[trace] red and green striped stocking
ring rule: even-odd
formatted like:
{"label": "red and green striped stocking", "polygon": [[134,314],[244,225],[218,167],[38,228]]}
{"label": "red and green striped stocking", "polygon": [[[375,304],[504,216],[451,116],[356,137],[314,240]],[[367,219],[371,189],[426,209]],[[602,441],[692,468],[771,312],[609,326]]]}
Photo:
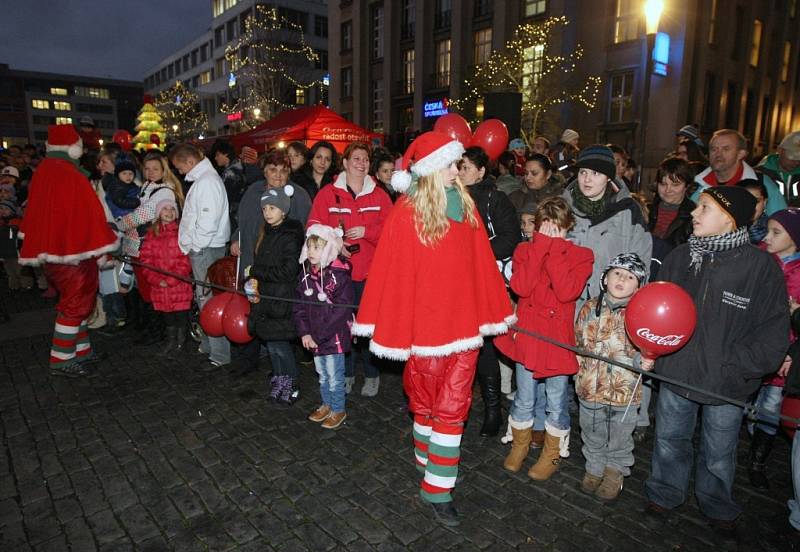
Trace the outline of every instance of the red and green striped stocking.
{"label": "red and green striped stocking", "polygon": [[430,502],[439,503],[452,501],[451,491],[455,485],[458,472],[458,466],[460,458],[460,444],[463,431],[463,424],[449,424],[436,420],[434,420],[428,448],[428,455],[425,473],[420,492],[422,498]]}

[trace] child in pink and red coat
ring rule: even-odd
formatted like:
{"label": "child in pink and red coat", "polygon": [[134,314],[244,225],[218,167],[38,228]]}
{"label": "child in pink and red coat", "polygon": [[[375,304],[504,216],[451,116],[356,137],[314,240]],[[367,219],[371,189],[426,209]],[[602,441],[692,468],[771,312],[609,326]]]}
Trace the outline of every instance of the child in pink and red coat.
{"label": "child in pink and red coat", "polygon": [[[192,300],[192,287],[189,282],[153,270],[145,269],[142,273],[151,288],[151,298],[154,310],[164,313],[166,341],[163,349],[159,354],[168,358],[173,358],[185,350],[186,335]],[[178,207],[175,201],[170,198],[161,200],[156,207],[157,219],[153,222],[140,250],[139,259],[142,263],[151,265],[161,270],[181,275],[188,278],[192,273],[190,259],[178,247]]]}

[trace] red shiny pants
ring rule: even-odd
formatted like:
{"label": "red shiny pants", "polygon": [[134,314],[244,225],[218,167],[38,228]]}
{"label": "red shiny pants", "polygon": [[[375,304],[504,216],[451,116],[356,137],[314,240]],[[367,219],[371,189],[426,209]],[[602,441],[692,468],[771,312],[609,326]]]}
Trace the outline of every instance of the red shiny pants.
{"label": "red shiny pants", "polygon": [[427,357],[411,356],[406,364],[403,376],[404,389],[409,399],[409,410],[418,415],[438,420],[447,424],[459,424],[467,419],[472,400],[472,387],[476,371],[476,366],[479,350],[473,350],[440,357]]}

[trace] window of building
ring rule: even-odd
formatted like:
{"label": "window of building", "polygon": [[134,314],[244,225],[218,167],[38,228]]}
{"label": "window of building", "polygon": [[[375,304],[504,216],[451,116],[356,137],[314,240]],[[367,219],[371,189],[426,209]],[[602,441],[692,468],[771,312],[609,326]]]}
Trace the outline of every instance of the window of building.
{"label": "window of building", "polygon": [[172,64],[169,64],[167,67],[167,77],[170,79],[172,79],[174,75],[174,68]]}
{"label": "window of building", "polygon": [[378,79],[373,82],[372,107],[372,129],[374,132],[381,133],[384,131],[383,112],[383,79]]}
{"label": "window of building", "polygon": [[525,0],[525,17],[530,17],[540,15],[545,13],[546,9],[546,0]]}
{"label": "window of building", "polygon": [[435,0],[435,6],[434,29],[440,29],[449,28],[451,24],[452,6],[452,0]]}
{"label": "window of building", "polygon": [[72,124],[72,118],[70,117],[56,117],[56,123],[57,125],[66,124]]}
{"label": "window of building", "polygon": [[229,42],[237,38],[239,29],[238,26],[238,21],[235,17],[226,23],[226,34],[228,42]]}
{"label": "window of building", "polygon": [[225,58],[220,58],[215,61],[215,75],[217,76],[221,76],[226,74],[227,72],[225,69]]}
{"label": "window of building", "polygon": [[219,26],[215,29],[214,36],[214,42],[216,49],[222,46],[224,42],[223,34],[224,28],[223,26]]}
{"label": "window of building", "polygon": [[293,26],[297,26],[305,32],[308,25],[308,13],[306,12],[284,7],[278,8],[279,17],[288,24],[286,28]]}
{"label": "window of building", "polygon": [[755,98],[755,94],[753,88],[748,88],[746,93],[745,108],[744,132],[746,136],[753,136],[755,129],[755,124],[757,104]]}
{"label": "window of building", "polygon": [[759,135],[759,139],[762,143],[767,141],[770,134],[770,126],[772,111],[771,99],[768,95],[764,95],[762,102],[762,106],[761,123]]}
{"label": "window of building", "polygon": [[437,88],[445,88],[450,86],[450,70],[451,48],[451,41],[450,38],[436,42],[436,68],[434,82],[434,86]]}
{"label": "window of building", "polygon": [[200,62],[205,62],[208,58],[208,43],[201,45],[200,50]]}
{"label": "window of building", "polygon": [[717,111],[719,104],[717,89],[717,79],[714,73],[708,72],[706,75],[704,91],[703,116],[702,120],[704,129],[715,129],[717,126]]}
{"label": "window of building", "polygon": [[409,49],[402,52],[402,76],[403,74],[402,88],[401,92],[405,94],[412,94],[414,90],[415,60],[415,49]]}
{"label": "window of building", "polygon": [[33,124],[38,125],[49,125],[55,123],[55,119],[54,117],[34,115],[32,119]]}
{"label": "window of building", "polygon": [[630,71],[613,75],[610,80],[610,88],[609,109],[608,122],[615,123],[631,121],[633,117],[632,107],[634,75],[633,71]]}
{"label": "window of building", "polygon": [[488,16],[491,12],[491,0],[474,0],[473,5],[473,17],[479,17]]}
{"label": "window of building", "polygon": [[727,99],[725,113],[725,128],[738,128],[738,124],[739,106],[740,100],[738,92],[738,86],[736,82],[732,81],[728,81],[727,88]]}
{"label": "window of building", "polygon": [[534,94],[540,83],[543,69],[544,45],[535,45],[524,49],[524,55],[522,79],[523,102],[529,102],[535,99]]}
{"label": "window of building", "polygon": [[711,0],[711,8],[709,18],[708,44],[714,44],[715,42],[716,21],[717,13],[717,0]]}
{"label": "window of building", "polygon": [[193,68],[197,66],[198,60],[198,50],[196,49],[191,52],[191,67]]}
{"label": "window of building", "polygon": [[640,3],[635,0],[616,0],[615,25],[614,43],[620,43],[637,39],[638,37],[638,29],[640,21],[638,10]]}
{"label": "window of building", "polygon": [[757,67],[759,62],[760,48],[761,46],[762,22],[756,18],[753,23],[753,27],[750,51],[749,62],[752,67]]}
{"label": "window of building", "polygon": [[477,65],[481,65],[487,62],[490,56],[492,48],[492,28],[487,28],[475,32],[474,37],[474,63]]}
{"label": "window of building", "polygon": [[372,7],[372,55],[373,59],[380,59],[383,57],[384,43],[384,6],[379,4]]}
{"label": "window of building", "polygon": [[173,67],[174,65],[174,76],[177,76],[181,74],[181,64],[180,59],[179,59],[174,62]]}
{"label": "window of building", "polygon": [[306,105],[306,89],[299,87],[295,89],[295,105]]}
{"label": "window of building", "polygon": [[403,0],[401,14],[401,39],[412,39],[415,35],[415,23],[416,11],[415,0]]}
{"label": "window of building", "polygon": [[109,99],[109,90],[105,88],[86,87],[82,87],[78,86],[80,87],[75,87],[75,95],[78,96],[88,97],[102,99]]}
{"label": "window of building", "polygon": [[167,82],[167,68],[165,67],[163,68],[162,68],[160,72],[161,76],[161,80],[164,82]]}
{"label": "window of building", "polygon": [[744,40],[742,38],[745,34],[745,14],[743,6],[737,5],[735,9],[735,26],[734,37],[737,37],[732,42],[731,59],[739,61],[742,57],[744,52],[743,51],[745,44]]}
{"label": "window of building", "polygon": [[62,88],[52,87],[50,89],[50,94],[55,95],[64,96],[68,95],[68,92],[66,88]]}
{"label": "window of building", "polygon": [[773,139],[776,142],[782,139],[783,135],[782,128],[783,130],[784,107],[783,103],[779,101],[777,108],[776,118],[774,128],[774,135]]}
{"label": "window of building", "polygon": [[153,76],[154,81],[156,85],[157,85],[161,83],[160,72],[156,72]]}
{"label": "window of building", "polygon": [[328,18],[324,16],[314,15],[314,34],[319,37],[328,38]]}
{"label": "window of building", "polygon": [[341,50],[346,51],[352,49],[352,21],[348,20],[341,24]]}
{"label": "window of building", "polygon": [[791,42],[787,41],[784,43],[782,60],[780,78],[782,82],[787,82],[789,74],[791,57]]}
{"label": "window of building", "polygon": [[61,101],[54,101],[53,104],[53,109],[58,110],[65,111],[69,111],[73,108],[69,102]]}
{"label": "window of building", "polygon": [[326,69],[327,71],[328,65],[328,53],[326,50],[317,51],[317,60],[315,63],[315,68],[320,69]]}
{"label": "window of building", "polygon": [[352,97],[352,67],[344,67],[341,71],[341,80],[342,84],[341,89],[341,98],[348,98]]}
{"label": "window of building", "polygon": [[797,7],[797,0],[789,0],[789,10],[788,8],[789,13],[789,17],[793,19],[796,17]]}
{"label": "window of building", "polygon": [[183,72],[185,72],[189,70],[189,64],[190,58],[189,54],[187,54],[183,56],[182,60]]}
{"label": "window of building", "polygon": [[213,17],[217,17],[224,12],[224,0],[213,0],[212,9]]}
{"label": "window of building", "polygon": [[200,85],[204,85],[210,83],[212,79],[213,81],[212,71],[208,70],[201,73],[200,72],[199,79],[199,83]]}
{"label": "window of building", "polygon": [[33,109],[50,109],[50,102],[47,100],[43,100],[33,99],[31,103]]}
{"label": "window of building", "polygon": [[78,112],[98,113],[111,114],[113,113],[113,107],[110,105],[86,104],[82,103],[77,103],[75,107]]}

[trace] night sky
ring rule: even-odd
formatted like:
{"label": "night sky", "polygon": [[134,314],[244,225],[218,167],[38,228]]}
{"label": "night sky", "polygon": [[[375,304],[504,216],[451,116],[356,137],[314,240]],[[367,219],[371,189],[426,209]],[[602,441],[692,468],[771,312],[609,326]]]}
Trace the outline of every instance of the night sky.
{"label": "night sky", "polygon": [[13,69],[41,71],[142,81],[147,71],[169,54],[198,36],[211,26],[211,2],[207,0],[0,0],[0,63],[7,63]]}

